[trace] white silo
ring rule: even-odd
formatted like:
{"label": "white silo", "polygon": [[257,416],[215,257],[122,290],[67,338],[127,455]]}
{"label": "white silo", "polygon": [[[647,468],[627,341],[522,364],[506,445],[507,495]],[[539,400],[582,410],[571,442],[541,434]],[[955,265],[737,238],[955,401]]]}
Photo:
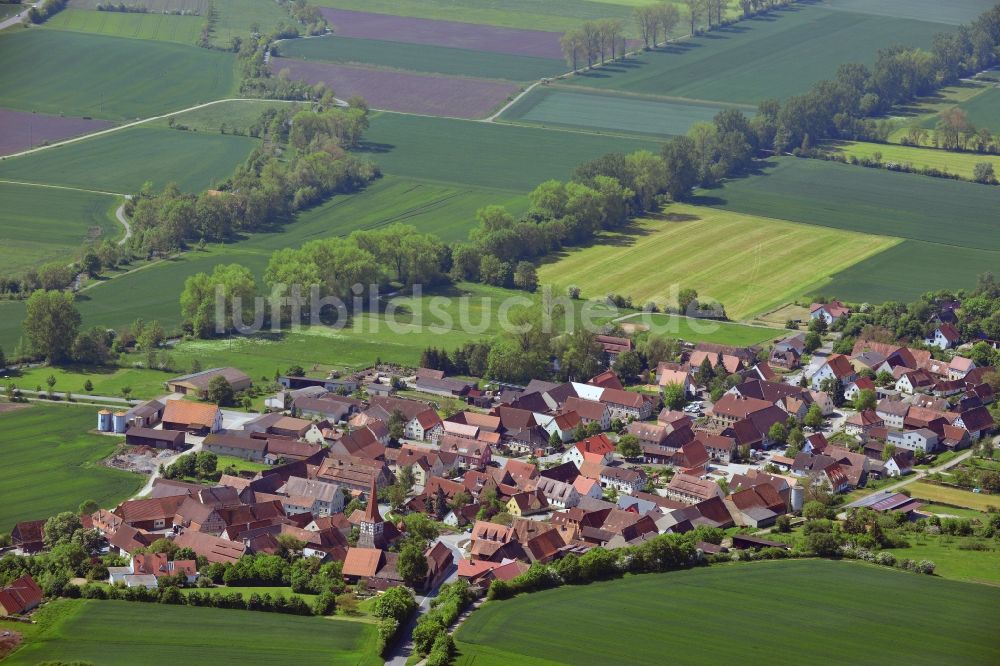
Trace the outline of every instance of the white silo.
{"label": "white silo", "polygon": [[106,409],[98,411],[98,422],[97,429],[101,432],[110,432],[112,429],[112,412]]}
{"label": "white silo", "polygon": [[120,434],[125,433],[126,429],[126,413],[121,411],[114,413],[113,418],[113,424],[114,432]]}

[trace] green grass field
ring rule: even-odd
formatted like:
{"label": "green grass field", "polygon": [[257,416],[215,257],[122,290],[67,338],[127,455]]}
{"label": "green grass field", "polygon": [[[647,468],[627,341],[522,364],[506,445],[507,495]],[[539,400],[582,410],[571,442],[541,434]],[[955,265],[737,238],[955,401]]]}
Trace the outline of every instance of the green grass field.
{"label": "green grass field", "polygon": [[279,45],[281,56],[303,60],[362,64],[394,69],[448,75],[517,81],[522,82],[560,75],[568,69],[562,60],[484,52],[480,51],[387,41],[332,36],[314,39],[283,40]]}
{"label": "green grass field", "polygon": [[51,261],[64,260],[68,263],[80,254],[85,243],[97,243],[106,238],[116,239],[122,235],[122,227],[113,219],[113,210],[117,204],[117,198],[105,195],[68,190],[9,184],[0,182],[0,198],[4,203],[4,211],[0,219],[0,274],[13,275]]}
{"label": "green grass field", "polygon": [[958,105],[966,112],[968,122],[978,128],[987,128],[993,133],[1000,133],[1000,88],[992,87]]}
{"label": "green grass field", "polygon": [[661,51],[644,53],[627,63],[617,63],[571,79],[573,83],[623,91],[704,100],[751,103],[803,93],[816,81],[833,77],[838,65],[845,62],[872,63],[878,49],[886,47],[886,35],[892,35],[892,43],[929,47],[934,34],[947,28],[940,24],[879,16],[827,10],[818,7],[797,6],[772,12],[769,16],[752,19],[692,40],[686,40]]}
{"label": "green grass field", "polygon": [[[976,538],[966,538],[943,535],[919,535],[908,538],[911,547],[891,550],[897,559],[930,560],[936,563],[935,573],[945,578],[1000,586],[1000,552],[994,543]],[[985,541],[989,549],[984,551],[964,549],[959,546]]]}
{"label": "green grass field", "polygon": [[917,482],[906,486],[913,498],[925,499],[935,502],[982,511],[986,511],[990,506],[1000,508],[1000,497],[981,493],[976,493],[959,489],[922,482]]}
{"label": "green grass field", "polygon": [[173,42],[188,45],[196,44],[200,34],[203,19],[195,16],[181,16],[147,13],[100,12],[74,9],[70,8],[58,13],[44,24],[48,27],[79,32],[154,41]]}
{"label": "green grass field", "polygon": [[281,24],[292,25],[293,21],[289,13],[272,0],[211,0],[219,14],[211,41],[214,46],[228,47],[233,37],[247,38],[251,31],[255,28],[264,34],[269,33]]}
{"label": "green grass field", "polygon": [[697,319],[660,313],[637,313],[619,320],[622,325],[632,325],[666,337],[677,338],[692,342],[704,342],[737,346],[747,346],[760,344],[783,337],[782,329],[736,323]]}
{"label": "green grass field", "polygon": [[267,108],[291,108],[297,110],[305,107],[304,103],[273,100],[256,100],[244,99],[222,101],[213,105],[174,115],[169,118],[163,118],[145,123],[143,127],[169,128],[171,119],[178,125],[182,125],[199,132],[218,133],[223,122],[227,127],[227,132],[237,129],[245,133],[258,119]]}
{"label": "green grass field", "polygon": [[695,123],[711,121],[723,107],[716,105],[701,104],[605,94],[595,94],[579,90],[562,90],[558,88],[540,87],[531,91],[500,116],[503,120],[546,127],[565,127],[577,129],[659,135],[682,135]]}
{"label": "green grass field", "polygon": [[0,449],[3,453],[4,464],[0,469],[0,483],[7,501],[0,507],[0,531],[9,531],[15,523],[26,520],[43,519],[62,511],[75,511],[80,503],[93,498],[103,507],[112,506],[133,494],[145,482],[142,476],[105,467],[99,462],[112,454],[122,439],[87,433],[96,426],[96,410],[92,408],[66,405],[34,405],[0,413]]}
{"label": "green grass field", "polygon": [[861,142],[842,142],[828,147],[831,153],[870,159],[877,153],[881,154],[883,163],[911,164],[913,168],[933,168],[956,174],[966,180],[972,180],[975,164],[986,162],[993,164],[995,172],[1000,173],[1000,155],[983,155],[909,146],[892,145]]}
{"label": "green grass field", "polygon": [[911,299],[931,289],[972,287],[978,275],[1000,264],[1000,230],[984,211],[995,210],[1000,203],[1000,189],[978,184],[864,168],[816,160],[779,159],[761,175],[731,181],[721,189],[703,193],[697,200],[726,210],[842,229],[907,239],[836,274],[821,291],[845,299],[866,302]]}
{"label": "green grass field", "polygon": [[676,203],[657,218],[641,220],[618,232],[605,232],[589,247],[572,249],[542,267],[539,275],[542,282],[556,284],[561,290],[572,284],[581,288],[585,297],[596,298],[608,293],[628,294],[639,304],[652,300],[661,305],[676,305],[676,291],[687,286],[697,289],[701,298],[714,299],[724,304],[729,317],[740,320],[790,301],[814,289],[828,277],[899,242],[894,239],[812,226]]}
{"label": "green grass field", "polygon": [[657,141],[605,136],[458,120],[384,113],[373,116],[366,138],[371,150],[367,154],[389,174],[433,181],[527,192],[549,178],[567,179],[580,163],[609,152],[630,152],[641,149],[659,150]]}
{"label": "green grass field", "polygon": [[990,8],[993,4],[992,0],[949,0],[945,3],[934,0],[909,0],[902,2],[895,0],[825,0],[824,7],[898,18],[913,19],[957,25],[971,21]]}
{"label": "green grass field", "polygon": [[[977,277],[987,271],[995,271],[1000,264],[1000,252],[907,240],[881,253],[865,260],[834,276],[822,291],[848,301],[877,303],[889,300],[911,302],[929,290],[971,288],[976,284]],[[933,266],[933,271],[929,274],[926,266]]]}
{"label": "green grass field", "polygon": [[[831,647],[831,640],[850,649],[852,663],[962,664],[995,662],[1000,656],[992,625],[999,618],[1000,589],[938,579],[856,563],[819,560],[754,563],[631,577],[624,580],[540,592],[501,602],[489,602],[462,625],[456,635],[460,665],[523,664],[571,664],[583,666],[621,662],[626,655],[629,664],[662,664],[667,653],[684,663],[843,663],[843,653]],[[773,613],[780,607],[780,620],[770,630],[763,630],[760,619]],[[931,600],[937,613],[914,613]],[[941,631],[941,617],[948,617],[948,631]]]}
{"label": "green grass field", "polygon": [[133,119],[181,109],[215,99],[231,96],[236,88],[233,54],[176,44],[53,30],[21,30],[0,36],[0,47],[5,55],[5,66],[0,72],[0,106],[18,110],[112,119]]}
{"label": "green grass field", "polygon": [[170,666],[180,663],[245,664],[297,664],[348,665],[381,663],[375,652],[375,625],[363,622],[246,611],[116,601],[58,600],[59,607],[49,612],[54,616],[50,622],[32,635],[26,645],[5,660],[11,665],[56,661],[83,661],[110,666],[142,664]]}
{"label": "green grass field", "polygon": [[731,181],[720,190],[706,192],[702,199],[714,206],[738,212],[761,215],[824,226],[975,249],[1000,251],[1000,229],[985,211],[995,210],[1000,203],[1000,189],[976,184],[873,169],[864,169],[832,162],[788,158],[778,160],[761,175]]}
{"label": "green grass field", "polygon": [[29,179],[34,182],[121,193],[137,192],[146,181],[152,181],[157,190],[173,181],[184,191],[199,192],[232,175],[238,165],[244,161],[258,144],[258,140],[247,137],[220,134],[216,132],[192,132],[139,126],[0,162],[0,179]]}

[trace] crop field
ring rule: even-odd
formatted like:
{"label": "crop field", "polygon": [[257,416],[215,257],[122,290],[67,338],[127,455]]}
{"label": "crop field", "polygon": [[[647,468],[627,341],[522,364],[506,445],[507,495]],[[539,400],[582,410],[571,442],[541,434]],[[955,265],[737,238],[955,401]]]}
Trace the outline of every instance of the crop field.
{"label": "crop field", "polygon": [[22,31],[0,36],[0,47],[5,55],[5,66],[0,72],[0,106],[18,110],[72,116],[88,116],[118,120],[149,116],[180,109],[231,95],[235,90],[234,59],[232,54],[176,44],[43,29]]}
{"label": "crop field", "polygon": [[899,18],[912,19],[956,25],[969,22],[987,10],[994,4],[992,0],[949,0],[945,3],[938,0],[907,0],[903,3],[896,0],[825,0],[823,6],[827,8]]}
{"label": "crop field", "polygon": [[548,87],[536,87],[502,114],[501,118],[508,121],[545,127],[566,127],[578,129],[660,135],[682,135],[696,122],[710,121],[722,110],[723,106],[685,102],[671,102],[655,99],[592,93]]}
{"label": "crop field", "polygon": [[230,134],[236,128],[245,134],[267,108],[281,109],[290,107],[295,110],[306,108],[303,103],[274,100],[224,100],[212,105],[145,123],[143,127],[154,127],[169,128],[171,119],[177,124],[199,132],[218,133],[223,123]]}
{"label": "crop field", "polygon": [[[382,663],[375,654],[375,626],[369,623],[248,611],[116,601],[59,600],[58,616],[31,637],[30,641],[5,661],[13,665],[58,661],[64,662],[83,661],[111,666],[141,663],[151,666],[172,666],[179,663],[209,663],[222,665],[261,664],[346,665]],[[135,621],[141,615],[143,622]]]}
{"label": "crop field", "polygon": [[888,300],[911,302],[928,290],[970,288],[975,285],[978,276],[988,271],[995,272],[1000,264],[1000,252],[918,241],[906,240],[837,274],[821,291],[848,301],[878,303]]}
{"label": "crop field", "polygon": [[609,152],[631,152],[642,149],[659,151],[659,143],[655,141],[521,127],[385,113],[373,117],[366,137],[368,154],[388,173],[417,179],[528,192],[547,179],[568,179],[579,164]]}
{"label": "crop field", "polygon": [[1000,229],[985,211],[996,210],[1000,203],[1000,189],[977,184],[874,169],[865,169],[832,162],[789,158],[779,160],[761,176],[734,180],[703,197],[706,203],[727,210],[849,230],[991,251],[1000,251]]}
{"label": "crop field", "polygon": [[80,503],[92,498],[102,506],[112,506],[136,492],[144,482],[144,476],[105,467],[99,462],[111,454],[123,439],[87,433],[96,426],[96,414],[93,408],[65,405],[34,405],[29,407],[19,407],[2,415],[3,427],[0,431],[0,448],[3,452],[4,465],[0,467],[0,483],[6,500],[0,508],[0,532],[8,532],[18,521],[43,519],[62,511],[75,511]]}
{"label": "crop field", "polygon": [[[430,19],[492,25],[523,29],[563,32],[577,28],[583,21],[601,19],[621,19],[628,34],[634,33],[631,16],[634,8],[645,0],[609,0],[604,2],[589,0],[505,0],[501,3],[491,0],[319,0],[318,5],[334,8]],[[731,2],[730,13],[734,10]]]}
{"label": "crop field", "polygon": [[67,9],[58,13],[45,23],[46,27],[79,32],[154,41],[174,42],[189,45],[196,45],[204,19],[194,16],[182,16],[147,13],[102,12],[83,10]]}
{"label": "crop field", "polygon": [[557,285],[560,292],[571,284],[581,288],[584,297],[595,298],[611,292],[631,296],[637,304],[651,302],[676,306],[676,291],[686,287],[695,288],[703,299],[714,299],[723,304],[729,317],[740,320],[783,304],[809,292],[834,274],[899,242],[885,237],[816,227],[696,206],[674,204],[656,218],[640,220],[622,231],[604,232],[591,247],[567,249],[561,257],[542,266],[538,276],[543,283]]}
{"label": "crop field", "polygon": [[88,243],[98,243],[105,238],[119,238],[123,230],[113,217],[113,209],[117,203],[117,198],[102,194],[13,184],[0,182],[0,197],[4,208],[0,221],[0,273],[6,276],[19,274],[25,270],[54,260],[63,260],[68,263],[79,255],[83,246]]}
{"label": "crop field", "polygon": [[521,87],[515,83],[412,73],[313,61],[303,61],[286,58],[274,58],[270,65],[275,72],[288,71],[290,78],[305,81],[311,84],[324,83],[333,88],[342,99],[357,95],[363,96],[372,108],[399,112],[459,118],[481,118],[498,108],[519,91]]}
{"label": "crop field", "polygon": [[[815,560],[758,563],[637,576],[621,580],[540,592],[501,602],[490,602],[470,616],[456,634],[459,665],[520,664],[576,664],[581,666],[614,663],[622,658],[622,635],[639,637],[629,642],[628,661],[632,664],[662,664],[665,654],[682,655],[685,663],[755,662],[836,664],[841,661],[824,639],[830,627],[837,627],[837,643],[865,647],[853,660],[868,663],[992,663],[1000,657],[992,626],[998,617],[1000,591],[991,587],[938,579],[856,563]],[[777,602],[782,608],[780,628],[763,632],[759,623],[746,621],[748,617],[764,617]],[[930,598],[939,613],[914,614],[913,609],[925,606]],[[843,622],[846,617],[879,619],[875,621]],[[948,631],[941,631],[940,617],[949,617]],[[725,627],[725,641],[718,641],[719,627]]]}
{"label": "crop field", "polygon": [[6,19],[19,13],[26,8],[19,4],[0,4],[0,20]]}
{"label": "crop field", "polygon": [[294,22],[289,13],[273,0],[211,0],[219,14],[211,39],[213,45],[219,47],[229,47],[233,37],[246,38],[255,28],[266,35],[282,24],[290,25]]}
{"label": "crop field", "polygon": [[946,27],[941,24],[829,10],[813,7],[796,7],[772,12],[770,16],[748,20],[653,52],[645,52],[626,63],[617,63],[571,78],[574,84],[639,93],[704,100],[750,103],[802,93],[818,80],[832,78],[839,64],[845,62],[872,63],[878,50],[886,45],[886,35],[892,35],[892,43],[929,47],[933,35]]}
{"label": "crop field", "polygon": [[279,45],[281,56],[309,61],[367,64],[372,66],[437,74],[517,81],[531,81],[563,74],[568,68],[561,59],[495,53],[469,49],[338,36],[282,41]]}
{"label": "crop field", "polygon": [[877,153],[881,154],[881,158],[884,163],[910,164],[915,168],[933,168],[955,174],[966,180],[972,180],[975,164],[987,162],[993,164],[995,172],[1000,173],[1000,156],[950,151],[909,146],[879,144],[864,142],[844,142],[829,145],[829,152],[846,156],[870,159]]}
{"label": "crop field", "polygon": [[173,181],[183,190],[197,192],[211,187],[219,180],[231,176],[236,167],[246,159],[257,144],[257,139],[238,136],[143,127],[133,127],[98,137],[0,162],[0,179],[18,180],[27,176],[34,182],[122,193],[138,192],[145,181],[152,181],[157,190]]}
{"label": "crop field", "polygon": [[[185,11],[194,14],[203,14],[212,0],[142,0],[131,4],[141,5],[151,12],[176,11]],[[96,10],[98,5],[107,4],[109,0],[70,0],[69,7],[79,9]]]}
{"label": "crop field", "polygon": [[78,118],[71,118],[0,109],[0,125],[3,129],[0,133],[0,156],[7,155],[41,145],[108,128],[114,123],[108,121]]}
{"label": "crop field", "polygon": [[323,14],[331,24],[336,26],[336,34],[346,37],[387,40],[498,53],[538,57],[561,60],[563,56],[559,41],[561,33],[536,30],[525,30],[433,19],[396,16],[376,13],[334,9],[322,9]]}

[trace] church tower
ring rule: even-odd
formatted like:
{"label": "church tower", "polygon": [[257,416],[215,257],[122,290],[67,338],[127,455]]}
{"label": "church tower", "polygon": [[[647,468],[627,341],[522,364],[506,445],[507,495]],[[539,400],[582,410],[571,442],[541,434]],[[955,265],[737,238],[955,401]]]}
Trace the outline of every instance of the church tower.
{"label": "church tower", "polygon": [[361,548],[384,548],[384,521],[379,511],[378,504],[376,481],[373,475],[364,516],[360,523],[359,529],[360,531],[357,546]]}

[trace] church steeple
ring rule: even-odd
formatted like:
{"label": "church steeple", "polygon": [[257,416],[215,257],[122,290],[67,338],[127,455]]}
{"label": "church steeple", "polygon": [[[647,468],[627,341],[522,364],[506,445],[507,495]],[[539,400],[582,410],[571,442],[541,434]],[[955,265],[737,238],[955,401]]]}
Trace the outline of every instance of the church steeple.
{"label": "church steeple", "polygon": [[385,522],[379,511],[375,476],[373,476],[364,515],[359,526],[358,547],[367,548],[383,548],[385,544],[383,533]]}

